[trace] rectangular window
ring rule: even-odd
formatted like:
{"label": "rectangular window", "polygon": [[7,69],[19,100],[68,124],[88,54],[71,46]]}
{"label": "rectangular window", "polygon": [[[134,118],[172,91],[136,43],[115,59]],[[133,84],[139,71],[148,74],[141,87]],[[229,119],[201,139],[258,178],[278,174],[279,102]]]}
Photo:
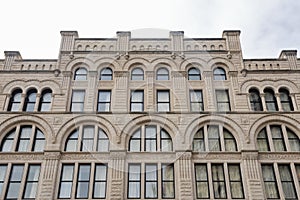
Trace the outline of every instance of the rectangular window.
{"label": "rectangular window", "polygon": [[218,199],[222,199],[227,198],[226,188],[225,181],[223,165],[221,164],[212,164],[211,166],[212,174],[213,188],[214,194],[214,198]]}
{"label": "rectangular window", "polygon": [[2,196],[2,192],[5,179],[6,172],[7,168],[7,165],[0,165],[0,196]]}
{"label": "rectangular window", "polygon": [[170,110],[170,97],[169,90],[158,90],[157,93],[157,111],[160,112],[169,112]]}
{"label": "rectangular window", "polygon": [[144,91],[140,90],[134,90],[136,91],[131,91],[130,107],[130,111],[133,112],[140,112],[144,111]]}
{"label": "rectangular window", "polygon": [[128,198],[140,198],[141,196],[141,165],[139,164],[129,164],[128,168]]}
{"label": "rectangular window", "polygon": [[109,90],[99,90],[98,93],[98,106],[97,108],[98,112],[109,112],[111,108],[110,109],[111,105],[111,91]]}
{"label": "rectangular window", "polygon": [[229,179],[231,192],[231,195],[233,199],[243,199],[244,197],[243,187],[241,175],[240,168],[241,167],[237,164],[228,164]]}
{"label": "rectangular window", "polygon": [[19,138],[20,138],[18,142],[17,149],[20,152],[24,152],[28,151],[29,146],[30,142],[30,138],[32,133],[32,127],[30,126],[22,126],[21,129]]}
{"label": "rectangular window", "polygon": [[195,166],[195,170],[196,186],[196,190],[197,198],[202,199],[208,199],[209,197],[209,188],[208,183],[207,168],[206,164],[196,164]]}
{"label": "rectangular window", "polygon": [[95,170],[94,183],[93,198],[106,198],[106,194],[107,176],[107,165],[99,164],[97,164]]}
{"label": "rectangular window", "polygon": [[36,197],[37,190],[38,188],[38,184],[40,172],[40,165],[29,165],[29,169],[27,175],[26,183],[25,186],[25,190],[23,196],[24,199],[35,199]]}
{"label": "rectangular window", "polygon": [[202,91],[200,90],[190,90],[190,110],[193,112],[197,112],[202,111],[204,110],[203,105],[203,100]]}
{"label": "rectangular window", "polygon": [[271,164],[262,164],[262,172],[265,189],[266,194],[266,198],[271,199],[275,199],[279,198],[278,190],[275,176],[274,171],[273,165]]}
{"label": "rectangular window", "polygon": [[282,187],[284,193],[285,199],[297,199],[297,196],[293,179],[292,174],[290,168],[291,167],[287,164],[280,164],[279,166],[278,164],[279,171]]}
{"label": "rectangular window", "polygon": [[156,152],[157,150],[157,133],[156,126],[146,126],[145,131],[145,151],[152,152]]}
{"label": "rectangular window", "polygon": [[72,186],[73,181],[74,165],[66,164],[65,163],[62,167],[61,179],[60,182],[59,193],[58,198],[71,198]]}
{"label": "rectangular window", "polygon": [[71,112],[80,112],[84,111],[84,107],[85,91],[83,90],[73,90],[71,102]]}
{"label": "rectangular window", "polygon": [[230,111],[231,110],[230,106],[230,102],[229,97],[228,90],[216,90],[216,98],[217,106],[217,110],[222,112],[226,111]]}
{"label": "rectangular window", "polygon": [[174,172],[174,168],[173,164],[163,164],[162,167],[162,176],[161,174],[162,180],[162,198],[175,198],[175,189]]}
{"label": "rectangular window", "polygon": [[158,196],[158,186],[157,169],[157,165],[155,164],[146,164],[145,167],[145,198],[157,198]]}
{"label": "rectangular window", "polygon": [[89,152],[93,151],[94,141],[94,126],[84,126],[83,129],[82,142],[81,151]]}
{"label": "rectangular window", "polygon": [[208,126],[208,137],[209,151],[221,151],[220,139],[219,128],[218,126],[210,125],[212,126]]}
{"label": "rectangular window", "polygon": [[23,173],[24,165],[19,165],[15,164],[17,165],[12,165],[12,167],[8,184],[8,187],[5,199],[18,199],[20,190],[22,188],[20,188],[23,175]]}
{"label": "rectangular window", "polygon": [[89,194],[89,188],[90,176],[90,172],[91,166],[88,164],[80,164],[79,166],[77,182],[76,198],[88,198]]}
{"label": "rectangular window", "polygon": [[285,151],[286,149],[283,136],[282,131],[280,126],[270,126],[272,137],[274,148],[275,151]]}

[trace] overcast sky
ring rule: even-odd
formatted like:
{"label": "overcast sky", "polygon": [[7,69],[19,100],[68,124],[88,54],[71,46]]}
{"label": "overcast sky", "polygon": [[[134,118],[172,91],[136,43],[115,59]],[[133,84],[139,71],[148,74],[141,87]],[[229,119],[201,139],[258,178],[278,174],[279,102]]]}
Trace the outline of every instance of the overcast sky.
{"label": "overcast sky", "polygon": [[86,38],[91,37],[103,37],[108,38],[115,37],[117,31],[132,31],[132,38],[142,33],[146,36],[153,35],[153,29],[169,31],[184,31],[186,37],[198,37],[221,38],[223,30],[241,30],[241,40],[244,58],[277,58],[282,49],[296,49],[300,52],[300,0],[294,0],[104,0],[87,0],[83,1],[71,0],[9,0],[1,2],[0,18],[1,22],[0,37],[0,59],[4,59],[4,51],[20,51],[23,59],[40,59],[57,58],[60,42],[60,30],[77,30],[80,37]]}

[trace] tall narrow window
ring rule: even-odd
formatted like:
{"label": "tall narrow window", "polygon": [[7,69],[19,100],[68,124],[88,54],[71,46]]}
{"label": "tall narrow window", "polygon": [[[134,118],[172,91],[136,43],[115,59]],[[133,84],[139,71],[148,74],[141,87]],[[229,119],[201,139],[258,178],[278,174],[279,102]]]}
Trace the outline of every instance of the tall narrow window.
{"label": "tall narrow window", "polygon": [[8,111],[19,111],[20,109],[21,102],[22,98],[22,90],[20,89],[16,89],[12,94],[12,96],[11,96],[8,108]]}
{"label": "tall narrow window", "polygon": [[244,197],[243,187],[241,175],[240,168],[241,167],[237,164],[228,164],[229,179],[231,192],[231,195],[233,199],[243,199]]}
{"label": "tall narrow window", "polygon": [[188,80],[201,80],[200,71],[199,69],[192,67],[194,68],[190,68],[188,71]]}
{"label": "tall narrow window", "polygon": [[109,90],[99,90],[98,93],[98,112],[108,112],[110,111],[111,103],[111,91]]}
{"label": "tall narrow window", "polygon": [[69,151],[73,152],[77,151],[78,141],[78,130],[76,130],[72,132],[68,138],[65,146],[65,151]]}
{"label": "tall narrow window", "polygon": [[157,165],[155,164],[146,164],[145,167],[145,198],[157,198],[158,196],[158,184],[157,169]]}
{"label": "tall narrow window", "polygon": [[85,126],[83,127],[82,140],[81,147],[81,151],[88,152],[89,152],[93,151],[94,137],[95,132],[94,127],[95,126]]}
{"label": "tall narrow window", "polygon": [[131,80],[144,80],[144,71],[140,68],[136,68],[132,70],[131,76]]}
{"label": "tall narrow window", "polygon": [[141,129],[139,128],[132,136],[130,140],[129,149],[129,151],[136,152],[142,151],[141,150]]}
{"label": "tall narrow window", "polygon": [[224,143],[225,147],[225,151],[237,151],[237,147],[235,139],[233,136],[227,129],[223,128]]}
{"label": "tall narrow window", "polygon": [[274,148],[275,151],[286,151],[286,148],[284,140],[282,131],[280,126],[277,126],[274,125],[270,126]]}
{"label": "tall narrow window", "polygon": [[157,131],[155,126],[146,126],[145,133],[145,151],[149,151],[152,152],[150,151],[154,152],[157,151]]}
{"label": "tall narrow window", "polygon": [[24,199],[34,199],[36,198],[36,194],[38,189],[38,184],[40,172],[40,165],[29,165],[29,169],[27,175],[26,183],[25,186],[25,190],[23,196]]}
{"label": "tall narrow window", "polygon": [[173,164],[163,164],[162,167],[162,198],[175,198],[175,189],[174,172],[174,168]]}
{"label": "tall narrow window", "polygon": [[0,167],[0,196],[2,196],[2,192],[4,184],[6,172],[7,170],[7,165],[5,165],[1,164]]}
{"label": "tall narrow window", "polygon": [[262,164],[262,173],[264,184],[266,196],[267,199],[275,199],[279,198],[278,190],[275,176],[274,171],[273,165],[271,164]]}
{"label": "tall narrow window", "polygon": [[213,72],[214,81],[215,80],[226,80],[226,73],[224,69],[220,67],[217,67]]}
{"label": "tall narrow window", "polygon": [[31,139],[32,131],[32,127],[30,126],[22,126],[20,131],[19,140],[17,146],[17,151],[22,152],[24,152],[29,151],[30,137]]}
{"label": "tall narrow window", "polygon": [[261,111],[263,110],[262,103],[259,92],[255,89],[250,89],[249,91],[250,95],[249,96],[251,108],[252,111]]}
{"label": "tall narrow window", "polygon": [[14,164],[12,167],[10,174],[10,178],[9,179],[7,191],[5,197],[5,199],[17,199],[19,198],[19,194],[21,186],[21,181],[22,181],[24,165]]}
{"label": "tall narrow window", "polygon": [[27,92],[24,104],[23,111],[29,112],[33,112],[35,107],[37,92],[37,90],[36,89],[32,89]]}
{"label": "tall narrow window", "polygon": [[72,164],[64,164],[62,167],[61,179],[60,180],[59,193],[58,198],[71,198],[72,188],[73,181],[74,165]]}
{"label": "tall narrow window", "polygon": [[280,98],[281,104],[283,111],[292,111],[294,110],[291,98],[289,93],[290,92],[284,89],[279,89]]}
{"label": "tall narrow window", "polygon": [[71,112],[82,112],[84,110],[84,106],[85,92],[84,90],[73,90],[71,104]]}
{"label": "tall narrow window", "polygon": [[288,199],[297,199],[297,196],[293,179],[292,174],[290,168],[291,167],[287,164],[282,164],[278,165],[279,172],[281,181],[281,183],[285,198]]}
{"label": "tall narrow window", "polygon": [[300,141],[297,135],[290,130],[291,129],[286,128],[287,133],[288,137],[288,139],[291,151],[300,152]]}
{"label": "tall narrow window", "polygon": [[196,164],[195,166],[196,190],[197,198],[202,199],[208,199],[209,197],[209,188],[208,183],[207,168],[206,164]]}
{"label": "tall narrow window", "polygon": [[213,188],[214,194],[214,198],[218,199],[222,199],[227,198],[226,187],[225,183],[225,179],[223,165],[221,164],[212,164],[211,166],[212,174]]}
{"label": "tall narrow window", "polygon": [[141,165],[139,164],[129,164],[128,175],[128,198],[140,198],[141,196]]}
{"label": "tall narrow window", "polygon": [[40,102],[38,110],[43,112],[46,111],[50,111],[51,105],[52,95],[52,91],[49,89],[45,90],[42,93],[40,100]]}
{"label": "tall narrow window", "polygon": [[45,141],[45,137],[43,133],[38,129],[36,129],[35,132],[35,137],[32,149],[35,152],[40,152],[44,151]]}
{"label": "tall narrow window", "polygon": [[270,151],[270,149],[267,135],[266,128],[263,128],[260,132],[257,137],[257,143],[259,151]]}
{"label": "tall narrow window", "polygon": [[14,138],[15,136],[16,129],[14,129],[7,134],[2,142],[1,147],[1,152],[8,152],[13,151]]}
{"label": "tall narrow window", "polygon": [[192,112],[197,112],[202,111],[204,110],[203,105],[203,101],[202,90],[190,90],[190,108]]}
{"label": "tall narrow window", "polygon": [[228,90],[216,90],[216,98],[217,106],[217,110],[222,112],[226,111],[230,111],[231,110],[230,106],[230,102],[229,97]]}
{"label": "tall narrow window", "polygon": [[160,112],[169,112],[170,110],[170,97],[169,90],[158,90],[157,93],[157,111]]}
{"label": "tall narrow window", "polygon": [[79,164],[78,174],[77,183],[76,198],[88,198],[89,194],[89,188],[90,176],[90,172],[91,166],[88,164]]}
{"label": "tall narrow window", "polygon": [[131,91],[130,108],[131,112],[140,112],[144,111],[144,91],[142,90],[134,90],[136,91]]}
{"label": "tall narrow window", "polygon": [[193,151],[200,152],[206,151],[205,150],[204,134],[204,129],[202,128],[198,130],[195,135],[193,141]]}
{"label": "tall narrow window", "polygon": [[79,68],[75,71],[74,80],[87,80],[87,70],[84,68]]}
{"label": "tall narrow window", "polygon": [[277,101],[274,94],[273,90],[269,89],[265,89],[264,91],[265,95],[265,99],[266,105],[268,111],[278,111]]}
{"label": "tall narrow window", "polygon": [[219,131],[219,127],[214,125],[208,127],[208,138],[209,150],[212,151],[221,151],[220,138]]}
{"label": "tall narrow window", "polygon": [[172,151],[172,140],[169,134],[163,129],[161,129],[160,131],[161,145],[160,143],[161,149],[161,151],[165,152],[168,151]]}
{"label": "tall narrow window", "polygon": [[113,76],[111,68],[105,68],[101,70],[100,75],[100,80],[112,80],[113,78]]}
{"label": "tall narrow window", "polygon": [[107,165],[100,164],[96,164],[94,180],[93,198],[106,198],[107,178]]}
{"label": "tall narrow window", "polygon": [[97,151],[100,152],[108,152],[109,150],[109,140],[106,134],[103,130],[99,128],[98,133],[98,138]]}
{"label": "tall narrow window", "polygon": [[169,80],[169,71],[165,68],[160,68],[157,70],[156,79],[157,80]]}

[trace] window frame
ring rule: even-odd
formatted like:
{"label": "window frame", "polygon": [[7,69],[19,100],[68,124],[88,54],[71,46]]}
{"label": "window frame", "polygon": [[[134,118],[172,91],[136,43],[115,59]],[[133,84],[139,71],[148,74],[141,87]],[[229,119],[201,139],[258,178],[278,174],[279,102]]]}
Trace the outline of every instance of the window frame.
{"label": "window frame", "polygon": [[[52,96],[53,94],[51,89],[46,89],[42,91],[39,103],[38,111],[42,112],[46,112],[51,111],[52,100]],[[49,95],[51,95],[50,100],[46,100],[43,98],[47,95],[51,94]],[[46,105],[47,108],[47,104],[49,108],[45,110],[45,109],[42,108]]]}
{"label": "window frame", "polygon": [[[131,80],[134,81],[143,81],[144,79],[144,70],[140,67],[134,67],[136,68],[132,69],[131,74]],[[142,71],[139,71],[137,74],[137,70],[140,70]]]}
{"label": "window frame", "polygon": [[[170,112],[171,110],[170,92],[170,90],[157,90],[156,93],[156,100],[157,112]],[[168,97],[168,99],[166,100],[159,100],[159,92],[161,94],[163,93],[167,93]],[[166,110],[161,110],[159,105],[166,105],[164,104],[168,105],[168,109]]]}
{"label": "window frame", "polygon": [[[14,89],[12,93],[10,98],[9,103],[7,110],[7,111],[16,112],[20,111],[22,101],[22,97],[23,93],[22,89],[18,88]],[[15,98],[18,94],[20,99],[19,100],[15,100]],[[17,104],[18,109],[17,110],[13,109]]]}
{"label": "window frame", "polygon": [[[86,91],[83,89],[73,89],[72,92],[71,102],[70,109],[71,112],[84,112],[84,107],[86,95]],[[82,99],[80,102],[80,100],[76,101],[74,101],[74,97],[75,93],[79,93],[77,94],[80,95]],[[73,105],[75,106],[76,105],[80,105],[80,109],[79,110],[75,109],[74,111],[73,106]],[[79,94],[80,93],[82,94]],[[82,95],[84,96],[81,96]]]}
{"label": "window frame", "polygon": [[[263,111],[262,99],[261,99],[259,91],[253,88],[252,87],[249,91],[249,95],[250,109],[253,111]],[[257,95],[258,98],[257,99],[252,96]]]}
{"label": "window frame", "polygon": [[26,93],[26,96],[24,100],[24,103],[22,111],[25,112],[33,112],[35,111],[35,107],[37,102],[37,89],[33,88],[29,89]]}
{"label": "window frame", "polygon": [[223,81],[227,80],[226,71],[223,67],[218,67],[220,66],[216,67],[213,71],[213,80],[218,81]]}
{"label": "window frame", "polygon": [[[188,80],[191,81],[197,81],[201,80],[201,72],[198,68],[194,67],[191,67],[188,71]],[[191,72],[194,71],[193,73]]]}
{"label": "window frame", "polygon": [[[73,80],[76,81],[86,81],[87,79],[87,74],[88,72],[86,68],[84,67],[80,67],[75,70],[75,71]],[[84,69],[84,73],[83,71]]]}
{"label": "window frame", "polygon": [[102,81],[112,81],[113,79],[113,71],[111,67],[104,67],[102,70],[101,68],[99,80]]}
{"label": "window frame", "polygon": [[[193,90],[189,90],[190,104],[190,111],[193,112],[203,112],[204,110],[203,94],[202,90],[200,89],[191,89]],[[199,110],[194,110],[193,107],[194,104],[198,105],[197,108],[199,105]],[[194,101],[192,97],[194,97],[192,96],[197,97],[197,100]],[[197,93],[201,94],[201,98],[199,100],[198,97],[199,95]]]}
{"label": "window frame", "polygon": [[[111,107],[112,91],[110,90],[98,90],[98,94],[97,107],[97,112],[111,112]],[[106,99],[105,101],[100,101],[101,95],[101,94],[105,94],[103,93],[109,93],[109,100]],[[105,109],[104,110],[100,110],[101,106],[99,105],[105,105]],[[108,105],[108,109],[107,111],[107,107]]]}
{"label": "window frame", "polygon": [[[131,90],[130,95],[131,93],[130,98],[130,112],[144,112],[144,90]],[[136,100],[138,101],[133,101],[133,98],[134,94],[139,94],[137,93],[141,93],[142,97],[142,98],[140,101]],[[140,110],[132,110],[134,106],[133,107],[133,103],[134,105],[136,104],[140,105],[142,109]]]}
{"label": "window frame", "polygon": [[[227,89],[216,89],[215,92],[216,97],[216,101],[217,111],[220,112],[231,112],[231,105],[230,101],[229,90]],[[222,95],[221,92],[226,95],[227,99],[223,100],[225,99],[218,99],[219,95]],[[225,105],[223,104],[227,105],[228,110],[222,109],[219,108],[224,106],[219,106],[221,105]]]}
{"label": "window frame", "polygon": [[161,67],[157,69],[156,74],[156,80],[159,81],[166,81],[170,80],[170,74],[169,70],[165,67]]}

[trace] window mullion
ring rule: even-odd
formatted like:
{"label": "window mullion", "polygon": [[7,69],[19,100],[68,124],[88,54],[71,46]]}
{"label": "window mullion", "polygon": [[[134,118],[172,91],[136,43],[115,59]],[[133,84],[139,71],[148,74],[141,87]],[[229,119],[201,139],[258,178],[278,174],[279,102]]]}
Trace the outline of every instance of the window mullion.
{"label": "window mullion", "polygon": [[157,137],[156,141],[157,145],[156,143],[157,146],[156,151],[160,151],[161,152],[162,151],[161,146],[161,141],[162,143],[161,136],[161,129],[160,125],[157,125],[156,132],[156,139]]}
{"label": "window mullion", "polygon": [[80,126],[78,132],[77,148],[77,151],[81,151],[82,147],[82,143],[83,133],[83,126]]}
{"label": "window mullion", "polygon": [[141,128],[141,132],[140,143],[140,151],[143,152],[145,151],[145,141],[146,143],[145,134],[145,130],[146,128],[144,124]]}
{"label": "window mullion", "polygon": [[275,164],[272,164],[274,168],[275,177],[276,181],[278,187],[277,188],[279,193],[279,197],[283,197],[285,196],[284,193],[281,182],[281,180],[279,172],[278,164],[277,163],[273,163]]}
{"label": "window mullion", "polygon": [[290,164],[291,170],[291,172],[295,187],[296,195],[298,195],[299,200],[300,198],[300,191],[296,189],[299,188],[300,188],[300,178],[298,181],[297,171],[294,163],[292,163]]}
{"label": "window mullion", "polygon": [[90,166],[91,166],[90,171],[90,176],[89,185],[88,198],[93,198],[94,182],[95,175],[95,171],[96,167],[94,162],[92,162]]}
{"label": "window mullion", "polygon": [[33,151],[34,149],[33,150],[34,146],[36,129],[37,129],[36,125],[32,125],[31,132],[30,140],[28,148],[30,149],[26,151]]}
{"label": "window mullion", "polygon": [[11,151],[18,151],[17,148],[20,138],[20,136],[21,126],[19,125],[16,127],[14,140],[12,148],[13,150]]}
{"label": "window mullion", "polygon": [[228,168],[228,167],[227,163],[224,163],[224,175],[225,181],[224,179],[225,183],[227,196],[228,199],[232,199],[232,197],[230,187],[229,176],[228,171],[229,173]]}
{"label": "window mullion", "polygon": [[289,142],[288,135],[286,130],[286,126],[283,124],[282,123],[281,128],[282,132],[285,145],[286,149],[286,151],[290,152],[291,150],[290,143]]}
{"label": "window mullion", "polygon": [[204,129],[204,137],[205,147],[204,151],[208,152],[209,150],[208,134],[208,127],[206,124],[203,129]]}
{"label": "window mullion", "polygon": [[221,151],[226,151],[225,148],[225,144],[223,130],[223,126],[221,125],[219,125],[219,136],[221,147]]}
{"label": "window mullion", "polygon": [[93,151],[96,152],[98,149],[98,143],[99,131],[99,127],[98,126],[94,126],[94,140],[93,145],[94,143],[93,147]]}
{"label": "window mullion", "polygon": [[27,163],[25,163],[24,166],[22,176],[20,187],[19,194],[19,199],[22,199],[23,197],[24,190],[26,185],[26,179],[29,168],[29,164]]}
{"label": "window mullion", "polygon": [[77,191],[77,184],[79,168],[79,164],[77,162],[73,164],[74,168],[73,167],[73,171],[74,169],[73,174],[72,186],[71,193],[71,199],[75,199]]}
{"label": "window mullion", "polygon": [[207,169],[208,173],[207,171],[208,176],[209,188],[209,195],[210,197],[214,197],[214,190],[212,176],[212,172],[211,163],[207,163]]}

